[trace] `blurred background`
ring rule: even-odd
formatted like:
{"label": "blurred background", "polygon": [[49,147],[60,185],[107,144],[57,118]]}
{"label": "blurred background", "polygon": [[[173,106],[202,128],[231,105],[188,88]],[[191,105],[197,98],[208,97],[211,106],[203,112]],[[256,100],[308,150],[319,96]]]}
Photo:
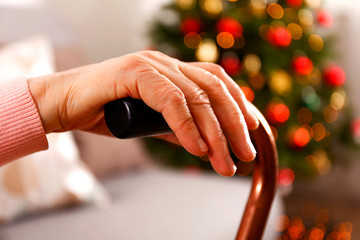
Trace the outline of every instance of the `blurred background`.
{"label": "blurred background", "polygon": [[[220,63],[239,84],[247,96],[267,117],[277,138],[281,164],[279,193],[275,204],[276,210],[271,219],[272,234],[268,234],[266,239],[360,239],[360,182],[358,178],[360,171],[358,144],[360,137],[360,106],[356,105],[360,101],[358,77],[360,73],[358,65],[360,34],[358,30],[360,2],[349,0],[339,1],[335,0],[239,1],[203,0],[197,6],[197,1],[187,0],[116,0],[0,0],[0,45],[9,52],[9,44],[18,43],[13,49],[35,48],[34,42],[20,42],[35,36],[45,40],[49,57],[41,61],[51,61],[56,72],[146,49],[156,49],[185,60],[200,60]],[[154,182],[175,181],[174,185],[181,184],[182,174],[192,177],[183,181],[191,185],[198,181],[199,187],[207,188],[206,181],[215,184],[220,181],[219,189],[228,184],[218,179],[208,179],[207,164],[180,153],[178,149],[158,142],[135,140],[124,141],[75,132],[76,147],[79,152],[79,158],[105,187],[111,198],[122,190],[121,194],[128,194],[130,186],[137,186],[141,181]],[[21,239],[24,235],[37,237],[42,236],[31,232],[31,226],[41,227],[44,223],[39,215],[32,216],[0,226],[0,239]],[[170,166],[176,169],[175,179],[160,170],[142,175],[137,179],[128,174],[160,165]],[[59,219],[62,224],[68,219],[63,213],[52,213],[45,218]],[[250,185],[250,177],[239,177],[239,184],[244,183],[247,192]],[[200,237],[193,239],[228,239],[219,233],[208,238]],[[74,236],[80,237],[86,226],[74,225],[79,229]],[[30,59],[37,55],[33,52],[23,51]],[[143,197],[145,189],[139,188],[140,193],[131,196]],[[190,209],[197,206],[189,202],[186,208]],[[125,239],[141,239],[125,235]],[[264,103],[273,103],[273,109]],[[324,127],[324,136],[318,133]],[[232,223],[236,229],[236,216]],[[246,193],[241,201],[246,201]],[[40,71],[31,75],[45,73]],[[242,166],[246,170],[252,167]],[[159,188],[153,192],[159,194]],[[210,231],[204,227],[203,232]],[[234,189],[238,187],[234,181]]]}

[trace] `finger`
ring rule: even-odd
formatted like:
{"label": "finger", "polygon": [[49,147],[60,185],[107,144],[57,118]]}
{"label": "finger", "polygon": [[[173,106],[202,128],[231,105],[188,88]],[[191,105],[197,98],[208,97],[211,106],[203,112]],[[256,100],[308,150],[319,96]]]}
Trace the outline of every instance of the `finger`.
{"label": "finger", "polygon": [[172,134],[168,134],[155,136],[153,137],[167,141],[176,145],[180,145],[181,147],[181,145],[180,141],[179,141],[174,133],[170,133]]}
{"label": "finger", "polygon": [[247,125],[249,129],[254,130],[259,126],[259,122],[257,118],[252,112],[250,108],[248,106],[248,102],[244,94],[238,85],[233,80],[224,70],[223,68],[216,64],[203,62],[192,62],[190,64],[204,69],[215,75],[221,79],[224,82],[230,93],[238,104],[245,118]]}
{"label": "finger", "polygon": [[146,70],[142,69],[139,77],[135,79],[135,86],[129,88],[129,96],[136,98],[140,98],[150,107],[159,112],[161,112],[166,121],[177,137],[184,148],[191,153],[197,156],[202,156],[206,154],[208,150],[208,147],[202,138],[198,129],[194,122],[182,91],[167,78],[154,69],[151,68]]}
{"label": "finger", "polygon": [[230,156],[226,139],[223,133],[219,122],[212,108],[208,97],[205,91],[184,75],[182,73],[177,66],[177,62],[175,62],[170,59],[159,54],[149,52],[151,53],[146,53],[146,58],[161,74],[165,75],[184,93],[189,109],[198,129],[199,129],[201,135],[207,144],[208,148],[208,155],[211,163],[215,171],[224,176],[232,176],[236,171],[236,167]]}
{"label": "finger", "polygon": [[254,159],[256,155],[255,149],[251,141],[246,123],[243,115],[238,105],[229,92],[223,81],[221,80],[215,75],[201,68],[184,63],[179,65],[180,69],[187,77],[191,79],[201,88],[205,90],[209,97],[215,113],[220,122],[221,126],[224,131],[235,154],[239,158],[245,161],[250,161]]}

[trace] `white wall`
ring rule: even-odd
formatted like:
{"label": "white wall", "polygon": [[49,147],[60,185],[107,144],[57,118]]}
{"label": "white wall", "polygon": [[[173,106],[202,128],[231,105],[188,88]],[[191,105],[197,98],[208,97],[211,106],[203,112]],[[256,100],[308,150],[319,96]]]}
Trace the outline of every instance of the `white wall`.
{"label": "white wall", "polygon": [[55,12],[69,24],[73,29],[78,40],[92,61],[97,61],[139,50],[146,48],[148,44],[145,36],[147,27],[153,13],[160,8],[161,4],[170,0],[76,0],[46,0],[46,5]]}

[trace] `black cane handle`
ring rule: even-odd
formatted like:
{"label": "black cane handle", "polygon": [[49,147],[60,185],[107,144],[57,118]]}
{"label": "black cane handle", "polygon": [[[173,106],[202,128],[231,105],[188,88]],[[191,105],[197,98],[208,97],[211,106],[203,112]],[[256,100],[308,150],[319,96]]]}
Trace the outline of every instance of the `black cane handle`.
{"label": "black cane handle", "polygon": [[163,134],[171,132],[170,128],[163,117],[162,114],[152,109],[148,106],[141,100],[128,97],[128,98],[119,99],[109,103],[105,105],[104,111],[105,119],[108,128],[113,135],[118,138],[125,139],[139,137],[143,137]]}

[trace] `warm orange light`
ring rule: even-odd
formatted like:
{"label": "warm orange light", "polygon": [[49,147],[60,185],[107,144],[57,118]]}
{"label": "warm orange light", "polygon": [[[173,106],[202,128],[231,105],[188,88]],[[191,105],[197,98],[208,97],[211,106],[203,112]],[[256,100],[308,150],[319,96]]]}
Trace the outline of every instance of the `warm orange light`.
{"label": "warm orange light", "polygon": [[275,230],[278,232],[282,232],[286,230],[290,222],[289,217],[285,215],[281,215],[277,218],[275,226]]}
{"label": "warm orange light", "polygon": [[302,29],[298,24],[294,23],[290,23],[287,27],[287,31],[288,30],[290,34],[292,39],[297,40],[301,39],[303,33]]}
{"label": "warm orange light", "polygon": [[303,146],[307,145],[311,138],[309,131],[304,127],[299,127],[295,132],[293,138],[294,144],[299,147],[305,147]]}
{"label": "warm orange light", "polygon": [[222,32],[217,35],[217,42],[221,48],[227,49],[233,47],[235,41],[233,35],[230,33],[226,32]]}
{"label": "warm orange light", "polygon": [[322,230],[317,228],[313,228],[310,232],[309,237],[308,239],[311,240],[323,240],[324,236],[325,236],[323,231]]}
{"label": "warm orange light", "polygon": [[303,222],[301,218],[295,218],[290,222],[290,226],[289,226],[287,231],[290,238],[291,239],[300,239],[304,234],[306,229],[305,228]]}
{"label": "warm orange light", "polygon": [[268,5],[267,10],[268,13],[272,18],[277,19],[281,19],[284,15],[284,11],[282,7],[280,5],[275,3],[272,3]]}
{"label": "warm orange light", "polygon": [[313,132],[313,136],[314,140],[319,141],[321,141],[326,135],[326,130],[323,124],[319,123],[315,123],[317,124],[314,124],[312,128]]}
{"label": "warm orange light", "polygon": [[254,93],[252,89],[246,86],[242,86],[240,87],[246,97],[249,102],[253,102],[253,101],[255,97]]}
{"label": "warm orange light", "polygon": [[192,49],[196,49],[200,45],[201,41],[202,40],[200,35],[199,34],[194,32],[189,32],[191,33],[186,34],[184,38],[184,43],[188,48]]}
{"label": "warm orange light", "polygon": [[334,109],[331,105],[330,105],[326,107],[323,112],[325,121],[329,123],[333,123],[337,120],[338,116],[338,111]]}
{"label": "warm orange light", "polygon": [[325,224],[329,221],[330,217],[330,211],[327,209],[321,209],[316,213],[315,218],[315,223],[318,224]]}

